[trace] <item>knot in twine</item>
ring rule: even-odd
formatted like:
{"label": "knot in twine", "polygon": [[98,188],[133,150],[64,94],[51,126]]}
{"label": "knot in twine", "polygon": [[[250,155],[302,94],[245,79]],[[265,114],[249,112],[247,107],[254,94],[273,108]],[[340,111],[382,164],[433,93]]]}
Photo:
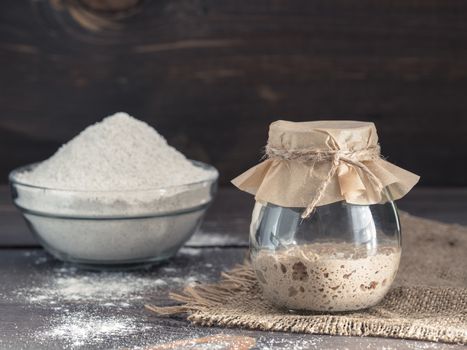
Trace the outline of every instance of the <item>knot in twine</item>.
{"label": "knot in twine", "polygon": [[294,150],[286,149],[281,149],[272,147],[268,144],[266,147],[266,156],[273,159],[292,160],[306,162],[310,161],[315,162],[322,162],[326,161],[331,162],[331,167],[326,177],[318,188],[314,197],[301,215],[303,219],[307,218],[312,214],[325,192],[327,187],[336,173],[342,162],[360,169],[365,173],[377,192],[381,192],[384,187],[379,178],[362,162],[369,161],[373,161],[381,158],[379,145],[373,146],[363,149],[354,151],[335,149],[324,150],[316,149],[298,149]]}

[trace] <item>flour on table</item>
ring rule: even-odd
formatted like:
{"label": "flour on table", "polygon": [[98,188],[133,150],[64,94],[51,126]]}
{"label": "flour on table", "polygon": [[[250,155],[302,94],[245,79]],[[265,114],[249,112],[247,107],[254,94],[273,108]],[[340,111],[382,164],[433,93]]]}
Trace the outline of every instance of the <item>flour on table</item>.
{"label": "flour on table", "polygon": [[184,247],[180,249],[179,254],[184,255],[193,256],[197,256],[201,255],[202,252],[201,249],[197,248]]}
{"label": "flour on table", "polygon": [[241,243],[237,237],[226,234],[210,233],[199,231],[185,244],[189,247],[212,246],[216,246],[233,245]]}
{"label": "flour on table", "polygon": [[82,346],[88,344],[97,344],[106,340],[109,336],[118,337],[122,337],[139,332],[144,331],[144,328],[150,329],[150,327],[139,327],[136,319],[125,317],[110,317],[100,316],[96,314],[89,315],[89,313],[81,312],[75,312],[73,313],[68,313],[60,317],[50,326],[36,333],[35,338],[39,341],[44,341],[50,339],[59,339],[66,342],[73,347]]}
{"label": "flour on table", "polygon": [[207,277],[201,274],[194,274],[184,279],[179,277],[171,276],[167,276],[156,278],[149,276],[140,275],[129,272],[102,272],[98,273],[77,271],[74,267],[67,269],[63,268],[54,270],[46,282],[38,286],[34,285],[15,291],[15,296],[33,304],[51,305],[69,302],[90,302],[105,303],[109,306],[114,306],[127,307],[131,305],[127,303],[128,300],[135,301],[141,300],[150,293],[155,293],[162,291],[166,291],[169,287],[174,288],[180,288],[191,283],[206,281]]}
{"label": "flour on table", "polygon": [[[29,281],[29,285],[14,291],[9,298],[20,299],[35,307],[40,307],[49,310],[50,318],[45,324],[38,329],[32,331],[31,337],[39,344],[47,345],[56,340],[67,344],[67,348],[91,347],[99,344],[122,343],[118,348],[124,348],[128,337],[150,337],[151,332],[162,332],[156,324],[145,323],[145,317],[136,318],[127,314],[132,312],[129,308],[137,306],[144,315],[144,304],[150,301],[154,295],[167,293],[170,289],[180,289],[188,285],[208,280],[208,276],[196,272],[196,268],[185,278],[177,277],[177,269],[170,267],[165,268],[161,267],[157,275],[137,272],[91,272],[78,270],[70,265],[54,269],[45,276],[41,278],[42,282]],[[166,341],[171,341],[173,337],[163,335],[159,338]]]}
{"label": "flour on table", "polygon": [[298,336],[294,335],[293,337],[281,339],[279,338],[268,336],[262,336],[258,337],[257,342],[257,347],[263,350],[286,349],[302,350],[317,349],[321,349],[321,345],[323,338],[319,336],[313,335],[300,335]]}

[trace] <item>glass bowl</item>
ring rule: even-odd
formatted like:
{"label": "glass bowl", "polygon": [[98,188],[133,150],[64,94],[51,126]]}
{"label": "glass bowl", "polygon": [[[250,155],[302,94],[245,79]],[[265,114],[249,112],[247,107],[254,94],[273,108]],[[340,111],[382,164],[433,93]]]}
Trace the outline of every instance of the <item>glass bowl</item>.
{"label": "glass bowl", "polygon": [[28,165],[14,170],[9,174],[10,188],[14,204],[18,207],[31,230],[43,247],[60,260],[81,264],[91,268],[106,268],[134,267],[153,263],[171,258],[199,227],[207,208],[214,198],[217,188],[218,171],[213,167],[198,161],[191,161],[195,166],[202,167],[213,174],[209,178],[203,181],[176,186],[143,190],[113,191],[90,191],[68,190],[40,187],[18,181],[18,174],[33,169],[37,164]]}
{"label": "glass bowl", "polygon": [[383,204],[363,205],[348,204],[344,201],[317,207],[310,217],[302,220],[301,215],[305,208],[288,208],[266,203],[256,203],[250,229],[250,247],[252,264],[265,297],[275,305],[292,310],[301,310],[326,312],[349,311],[368,308],[380,302],[389,290],[398,270],[401,253],[401,233],[398,215],[395,203],[390,200]]}

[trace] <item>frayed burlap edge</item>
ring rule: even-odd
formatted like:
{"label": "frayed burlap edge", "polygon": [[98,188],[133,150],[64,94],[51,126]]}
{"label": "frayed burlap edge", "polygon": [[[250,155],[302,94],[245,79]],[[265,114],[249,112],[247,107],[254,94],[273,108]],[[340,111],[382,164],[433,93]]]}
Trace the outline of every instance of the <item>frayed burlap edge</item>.
{"label": "frayed burlap edge", "polygon": [[[220,283],[186,287],[181,294],[171,293],[170,298],[183,304],[171,307],[160,307],[148,305],[148,309],[160,315],[171,315],[179,313],[189,313],[188,320],[197,325],[210,326],[240,327],[268,331],[281,331],[301,333],[354,336],[377,336],[462,344],[467,344],[467,289],[457,288],[436,288],[400,287],[394,288],[380,304],[372,309],[352,313],[330,314],[292,314],[282,310],[278,310],[261,298],[255,275],[249,264],[237,266],[227,273],[223,273]],[[250,303],[252,296],[257,298],[257,310],[251,309]],[[408,307],[404,315],[394,311],[403,306],[403,302]],[[412,310],[414,305],[419,306],[416,311]],[[453,311],[459,314],[453,316]]]}

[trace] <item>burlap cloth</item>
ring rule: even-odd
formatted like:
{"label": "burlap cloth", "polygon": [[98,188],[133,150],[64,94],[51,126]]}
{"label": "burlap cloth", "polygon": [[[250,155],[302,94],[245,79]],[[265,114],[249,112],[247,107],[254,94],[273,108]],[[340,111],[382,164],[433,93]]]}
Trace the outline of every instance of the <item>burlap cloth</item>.
{"label": "burlap cloth", "polygon": [[147,306],[158,314],[188,313],[188,319],[194,324],[208,326],[240,327],[259,330],[353,336],[373,336],[401,338],[467,344],[467,227],[437,222],[412,216],[402,212],[401,219],[403,231],[403,251],[400,269],[392,289],[380,304],[368,310],[335,314],[317,313],[294,314],[274,307],[262,298],[260,288],[253,271],[247,262],[222,275],[222,279],[218,283],[185,288],[182,294],[170,294],[173,299],[183,304],[172,307],[163,307]]}

